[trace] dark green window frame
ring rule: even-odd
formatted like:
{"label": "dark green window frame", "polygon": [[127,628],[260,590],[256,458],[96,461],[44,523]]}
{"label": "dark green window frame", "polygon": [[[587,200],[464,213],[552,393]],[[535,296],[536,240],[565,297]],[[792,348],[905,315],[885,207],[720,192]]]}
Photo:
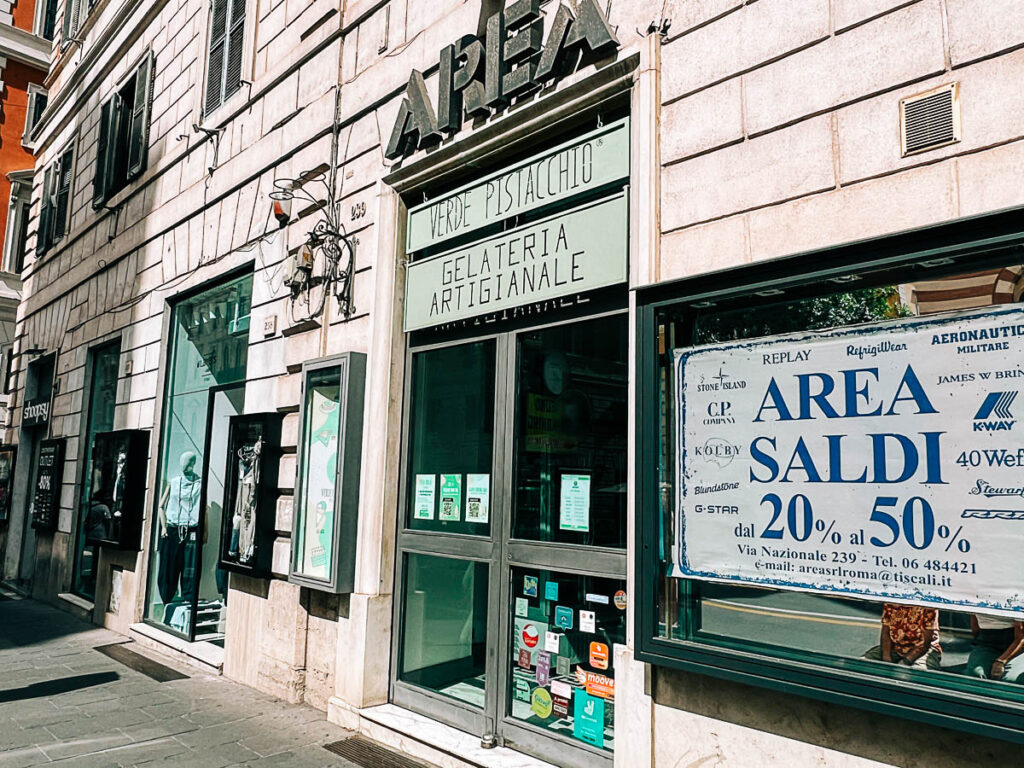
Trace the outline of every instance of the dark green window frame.
{"label": "dark green window frame", "polygon": [[1024,211],[1016,209],[786,258],[642,289],[637,292],[636,487],[637,530],[634,554],[637,573],[635,623],[637,658],[652,665],[677,669],[1024,744],[1024,691],[1003,690],[1003,696],[993,696],[987,683],[952,675],[938,684],[920,685],[904,670],[869,671],[865,662],[788,649],[771,648],[737,640],[713,640],[697,637],[692,582],[680,581],[680,607],[689,604],[681,613],[683,640],[669,639],[658,634],[658,585],[663,577],[659,475],[659,427],[661,395],[659,388],[658,319],[666,310],[692,317],[703,303],[742,299],[748,306],[811,295],[852,275],[871,273],[871,284],[898,284],[952,275],[984,268],[995,258],[986,252],[1024,243]]}

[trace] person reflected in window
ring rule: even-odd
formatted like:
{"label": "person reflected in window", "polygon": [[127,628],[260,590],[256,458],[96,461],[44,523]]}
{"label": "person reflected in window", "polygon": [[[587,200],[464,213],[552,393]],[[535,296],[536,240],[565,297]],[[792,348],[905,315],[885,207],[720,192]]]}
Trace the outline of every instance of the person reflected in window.
{"label": "person reflected in window", "polygon": [[965,674],[973,677],[1012,682],[1024,683],[1024,621],[983,615],[971,615],[971,626],[974,639],[973,647],[966,664]]}
{"label": "person reflected in window", "polygon": [[906,665],[921,669],[939,669],[941,665],[941,648],[939,640],[938,611],[931,608],[885,603],[883,610],[880,644],[868,650],[863,657],[873,660]]}

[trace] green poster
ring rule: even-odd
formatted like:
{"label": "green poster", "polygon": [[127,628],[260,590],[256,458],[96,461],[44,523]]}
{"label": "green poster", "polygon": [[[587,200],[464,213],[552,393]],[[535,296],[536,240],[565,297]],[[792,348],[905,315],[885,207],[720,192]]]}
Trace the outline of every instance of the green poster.
{"label": "green poster", "polygon": [[418,474],[416,477],[414,517],[421,520],[433,520],[435,512],[436,477],[432,474]]}
{"label": "green poster", "polygon": [[487,523],[489,519],[489,492],[490,478],[489,474],[468,474],[467,479],[467,503],[466,518],[467,522],[480,523]]}
{"label": "green poster", "polygon": [[460,474],[441,474],[441,502],[439,520],[444,521],[461,521],[462,480]]}
{"label": "green poster", "polygon": [[309,427],[305,470],[302,573],[307,576],[324,579],[329,579],[334,525],[336,465],[338,445],[340,407],[332,392],[327,396],[317,388],[311,391],[309,414]]}
{"label": "green poster", "polygon": [[560,501],[560,529],[586,532],[589,531],[590,491],[591,479],[589,475],[565,474],[561,476]]}
{"label": "green poster", "polygon": [[577,690],[574,697],[573,734],[576,738],[600,748],[604,748],[604,723],[605,703],[604,699],[592,696],[582,690]]}

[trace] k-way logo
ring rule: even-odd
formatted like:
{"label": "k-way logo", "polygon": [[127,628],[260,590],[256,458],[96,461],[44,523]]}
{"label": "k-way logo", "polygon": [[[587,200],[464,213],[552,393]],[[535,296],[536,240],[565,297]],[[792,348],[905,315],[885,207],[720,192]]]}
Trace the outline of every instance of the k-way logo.
{"label": "k-way logo", "polygon": [[985,399],[974,418],[974,431],[978,432],[993,431],[1007,431],[1012,429],[1016,423],[1010,409],[1019,392],[991,392]]}

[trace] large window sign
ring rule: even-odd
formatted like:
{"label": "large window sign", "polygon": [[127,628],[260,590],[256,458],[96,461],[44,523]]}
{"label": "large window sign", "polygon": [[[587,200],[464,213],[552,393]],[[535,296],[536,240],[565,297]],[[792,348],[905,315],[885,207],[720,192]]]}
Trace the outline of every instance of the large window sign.
{"label": "large window sign", "polygon": [[1024,449],[1018,411],[1024,370],[1024,281],[1018,215],[949,224],[939,228],[687,280],[684,284],[641,291],[638,297],[638,508],[638,656],[645,661],[914,719],[1024,742],[1024,481],[1020,480]]}
{"label": "large window sign", "polygon": [[329,592],[340,593],[353,589],[359,491],[365,368],[365,354],[346,353],[341,356],[306,364],[300,440],[299,475],[293,518],[291,582]]}
{"label": "large window sign", "polygon": [[1024,310],[1014,309],[891,323],[866,328],[678,350],[676,354],[680,528],[679,573],[685,575],[952,607],[973,607],[1012,615],[1024,610],[1024,572],[1017,556],[1024,538],[1024,436],[1014,416],[1014,404],[1024,373]]}
{"label": "large window sign", "polygon": [[53,531],[57,529],[60,501],[60,491],[62,482],[65,441],[61,438],[41,441],[39,448],[35,483],[32,489],[32,527],[38,530]]}

